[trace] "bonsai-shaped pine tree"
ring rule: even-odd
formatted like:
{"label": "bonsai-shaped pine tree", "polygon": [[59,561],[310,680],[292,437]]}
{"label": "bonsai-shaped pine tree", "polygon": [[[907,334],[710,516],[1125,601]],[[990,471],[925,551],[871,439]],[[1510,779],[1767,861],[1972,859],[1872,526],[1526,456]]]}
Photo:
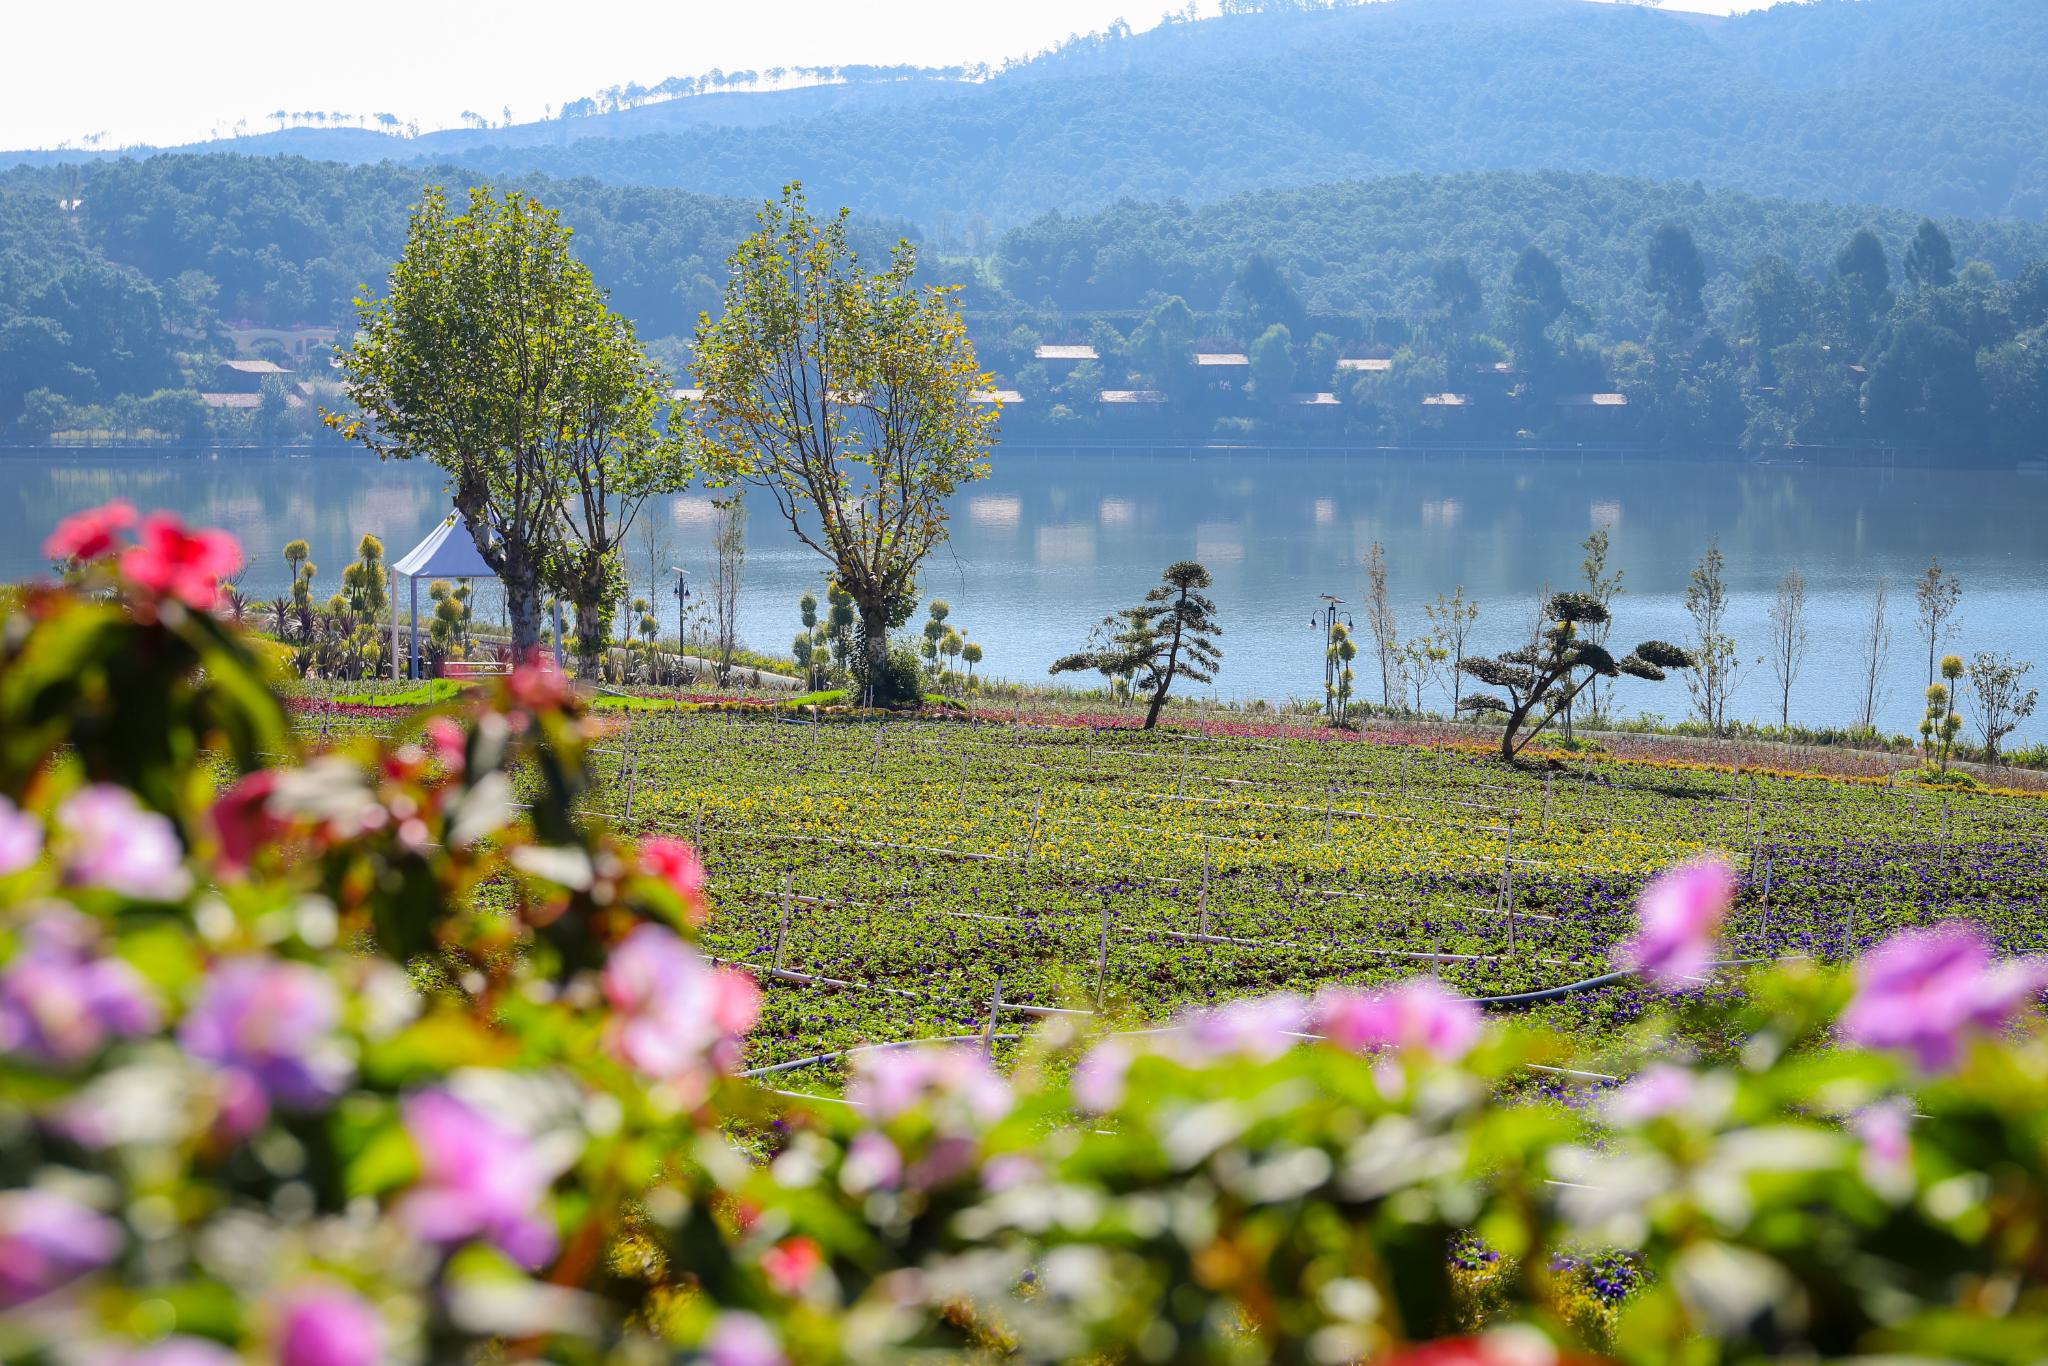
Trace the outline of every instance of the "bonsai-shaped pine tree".
{"label": "bonsai-shaped pine tree", "polygon": [[[1531,644],[1490,657],[1466,658],[1461,669],[1480,683],[1506,692],[1507,700],[1481,693],[1464,698],[1460,706],[1468,712],[1495,711],[1505,715],[1500,758],[1512,762],[1596,678],[1615,678],[1622,674],[1653,681],[1664,681],[1667,670],[1692,667],[1692,656],[1677,646],[1654,640],[1641,643],[1630,654],[1617,661],[1605,647],[1582,638],[1581,627],[1606,624],[1611,618],[1607,608],[1590,593],[1571,592],[1554,595],[1545,606],[1546,623]],[[1528,722],[1541,709],[1533,726]]]}
{"label": "bonsai-shaped pine tree", "polygon": [[1151,693],[1144,729],[1154,728],[1176,677],[1184,676],[1199,682],[1211,682],[1222,657],[1214,639],[1223,633],[1215,620],[1215,603],[1201,591],[1212,585],[1210,573],[1199,563],[1182,560],[1164,570],[1162,583],[1148,591],[1142,604],[1119,611],[1101,622],[1092,635],[1089,649],[1062,657],[1051,666],[1050,673],[1095,670],[1110,678],[1135,677],[1139,688]]}

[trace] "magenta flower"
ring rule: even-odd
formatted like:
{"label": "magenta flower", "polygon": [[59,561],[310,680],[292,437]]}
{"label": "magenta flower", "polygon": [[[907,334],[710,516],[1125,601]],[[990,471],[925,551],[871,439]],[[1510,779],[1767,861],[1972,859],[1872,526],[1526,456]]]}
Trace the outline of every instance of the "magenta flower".
{"label": "magenta flower", "polygon": [[762,1319],[745,1312],[728,1312],[720,1315],[704,1343],[703,1358],[708,1366],[784,1366],[786,1359],[772,1331]]}
{"label": "magenta flower", "polygon": [[335,1033],[340,1016],[340,998],[328,977],[304,964],[255,958],[222,961],[210,971],[179,1030],[179,1041],[190,1054],[221,1069],[222,1126],[233,1135],[245,1135],[263,1122],[270,1103],[301,1110],[319,1109],[334,1099],[347,1085],[352,1071]]}
{"label": "magenta flower", "polygon": [[111,784],[90,786],[68,797],[56,811],[55,826],[60,833],[67,880],[76,885],[103,888],[137,900],[174,901],[190,890],[191,877],[183,865],[183,850],[175,827],[166,816],[143,809],[130,792]]}
{"label": "magenta flower", "polygon": [[277,1366],[376,1366],[381,1357],[382,1324],[375,1308],[360,1296],[339,1287],[327,1286],[296,1292],[286,1301],[279,1318],[276,1347]]}
{"label": "magenta flower", "polygon": [[112,1219],[65,1196],[42,1189],[0,1190],[0,1309],[13,1309],[111,1264],[120,1252],[125,1238],[121,1226]]}
{"label": "magenta flower", "polygon": [[1909,930],[1892,936],[1862,957],[1855,966],[1856,994],[1838,1024],[1844,1040],[1864,1047],[1908,1051],[1924,1071],[1940,1071],[1955,1065],[1963,1040],[1970,1032],[2003,1029],[2048,983],[2048,959],[2024,958],[1998,963],[1981,928],[1967,921],[1950,921],[1930,928]]}
{"label": "magenta flower", "polygon": [[610,953],[603,974],[604,990],[614,1012],[608,1037],[611,1050],[625,1063],[653,1079],[678,1080],[698,1074],[708,1065],[728,1072],[738,1063],[742,1035],[752,1026],[758,1010],[759,988],[742,974],[713,968],[671,930],[643,923]]}
{"label": "magenta flower", "polygon": [[416,1237],[445,1247],[485,1238],[526,1269],[537,1269],[554,1254],[556,1233],[540,1212],[553,1178],[525,1137],[499,1124],[446,1091],[426,1091],[411,1096],[404,1104],[404,1124],[420,1160],[421,1180],[396,1208],[400,1220]]}
{"label": "magenta flower", "polygon": [[5,797],[0,797],[0,878],[32,866],[41,855],[43,844],[41,827],[33,816],[20,810]]}
{"label": "magenta flower", "polygon": [[145,517],[138,527],[138,542],[121,553],[120,570],[129,580],[157,595],[178,600],[194,610],[209,611],[217,604],[219,581],[234,574],[243,562],[240,548],[233,535],[214,529],[189,530],[175,514],[156,512]]}
{"label": "magenta flower", "polygon": [[116,500],[100,507],[82,511],[62,519],[44,543],[42,549],[45,557],[52,560],[86,562],[100,559],[120,548],[124,533],[136,523],[137,515],[135,507],[124,500]]}
{"label": "magenta flower", "polygon": [[111,1038],[146,1035],[159,1027],[159,1014],[146,982],[125,960],[97,955],[95,927],[85,917],[63,908],[43,912],[26,930],[21,951],[0,977],[0,1054],[22,1054],[47,1063],[74,1064],[98,1052]]}
{"label": "magenta flower", "polygon": [[955,1126],[980,1127],[1006,1115],[1014,1102],[1009,1086],[979,1051],[959,1047],[914,1046],[867,1050],[855,1055],[847,1099],[865,1108],[872,1119],[883,1123],[922,1105],[942,1121]]}
{"label": "magenta flower", "polygon": [[1478,1007],[1432,978],[1415,978],[1403,982],[1388,992],[1373,994],[1333,988],[1318,994],[1313,1007],[1314,1029],[1339,1047],[1358,1052],[1395,1050],[1420,1054],[1441,1062],[1454,1062],[1468,1055],[1483,1033],[1483,1021]]}
{"label": "magenta flower", "polygon": [[1733,901],[1736,879],[1731,868],[1719,858],[1706,858],[1671,869],[1648,885],[1638,901],[1638,932],[1615,947],[1614,962],[1620,970],[1638,972],[1665,992],[1682,992],[1697,986],[1697,979],[1715,962],[1717,933]]}

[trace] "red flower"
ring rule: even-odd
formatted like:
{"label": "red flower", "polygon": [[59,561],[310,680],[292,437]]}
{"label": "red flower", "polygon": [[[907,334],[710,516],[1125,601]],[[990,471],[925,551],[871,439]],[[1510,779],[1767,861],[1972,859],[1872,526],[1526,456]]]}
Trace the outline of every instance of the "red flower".
{"label": "red flower", "polygon": [[211,610],[217,598],[219,579],[235,572],[241,562],[241,550],[233,536],[211,528],[189,532],[175,515],[159,512],[144,519],[139,528],[139,543],[122,553],[121,570],[133,583],[160,596],[173,598],[196,610]]}
{"label": "red flower", "polygon": [[1544,1348],[1539,1338],[1534,1344],[1506,1334],[1496,1334],[1483,1337],[1444,1339],[1412,1346],[1387,1359],[1386,1366],[1523,1366],[1532,1361],[1546,1362],[1551,1366],[1600,1366],[1604,1358],[1555,1353]]}
{"label": "red flower", "polygon": [[665,881],[695,911],[701,911],[703,890],[707,879],[704,867],[694,848],[685,841],[670,837],[658,836],[642,840],[638,848],[642,870]]}
{"label": "red flower", "polygon": [[508,681],[509,692],[515,704],[530,711],[553,710],[563,705],[573,696],[567,679],[544,660],[537,647],[514,669]]}
{"label": "red flower", "polygon": [[43,545],[43,554],[52,560],[85,562],[101,558],[117,550],[121,532],[134,525],[137,513],[131,503],[118,500],[62,519]]}
{"label": "red flower", "polygon": [[778,1244],[761,1256],[762,1271],[779,1294],[793,1297],[800,1294],[824,1263],[819,1246],[812,1238],[797,1235]]}
{"label": "red flower", "polygon": [[276,839],[284,824],[268,811],[268,801],[276,786],[277,776],[275,770],[265,769],[246,776],[213,804],[210,815],[220,846],[220,862],[228,872],[238,872],[245,868],[258,849]]}

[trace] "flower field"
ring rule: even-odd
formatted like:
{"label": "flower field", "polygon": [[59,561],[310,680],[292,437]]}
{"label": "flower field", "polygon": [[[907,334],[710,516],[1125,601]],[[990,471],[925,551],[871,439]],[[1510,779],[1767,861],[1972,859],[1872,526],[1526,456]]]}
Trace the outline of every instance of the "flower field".
{"label": "flower field", "polygon": [[[1728,854],[1740,875],[1726,942],[1741,957],[1847,959],[1896,930],[1962,914],[1980,922],[2004,952],[2032,952],[2048,941],[2038,909],[2048,898],[2048,806],[2030,799],[1591,760],[1542,772],[1513,772],[1474,752],[1394,744],[932,721],[816,725],[729,716],[634,714],[596,751],[602,779],[591,808],[628,833],[677,834],[698,844],[710,875],[706,951],[750,970],[768,989],[746,1062],[758,1068],[895,1038],[982,1034],[1017,1032],[1043,1009],[1101,1011],[1127,1026],[1152,1023],[1182,1008],[1270,992],[1432,975],[1476,999],[1530,993],[1603,976],[1649,874],[1709,850]],[[1589,1063],[1600,1058],[1603,1026],[1634,1018],[1642,990],[1617,982],[1536,1006],[1585,1038]],[[793,1070],[791,1084],[831,1085],[832,1068]]]}

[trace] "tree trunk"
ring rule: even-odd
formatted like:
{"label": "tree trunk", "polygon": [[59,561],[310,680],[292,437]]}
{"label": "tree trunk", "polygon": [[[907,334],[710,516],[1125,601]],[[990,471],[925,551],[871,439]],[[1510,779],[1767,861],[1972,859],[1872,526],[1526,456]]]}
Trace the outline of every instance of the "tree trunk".
{"label": "tree trunk", "polygon": [[504,590],[514,659],[521,664],[539,650],[541,622],[541,596],[537,570],[522,556],[507,553],[499,576]]}
{"label": "tree trunk", "polygon": [[[1148,731],[1154,728],[1162,711],[1177,669],[1177,656],[1181,637],[1180,620],[1176,616],[1173,638],[1165,665],[1151,700],[1143,728]],[[1182,602],[1186,595],[1183,589]]]}

